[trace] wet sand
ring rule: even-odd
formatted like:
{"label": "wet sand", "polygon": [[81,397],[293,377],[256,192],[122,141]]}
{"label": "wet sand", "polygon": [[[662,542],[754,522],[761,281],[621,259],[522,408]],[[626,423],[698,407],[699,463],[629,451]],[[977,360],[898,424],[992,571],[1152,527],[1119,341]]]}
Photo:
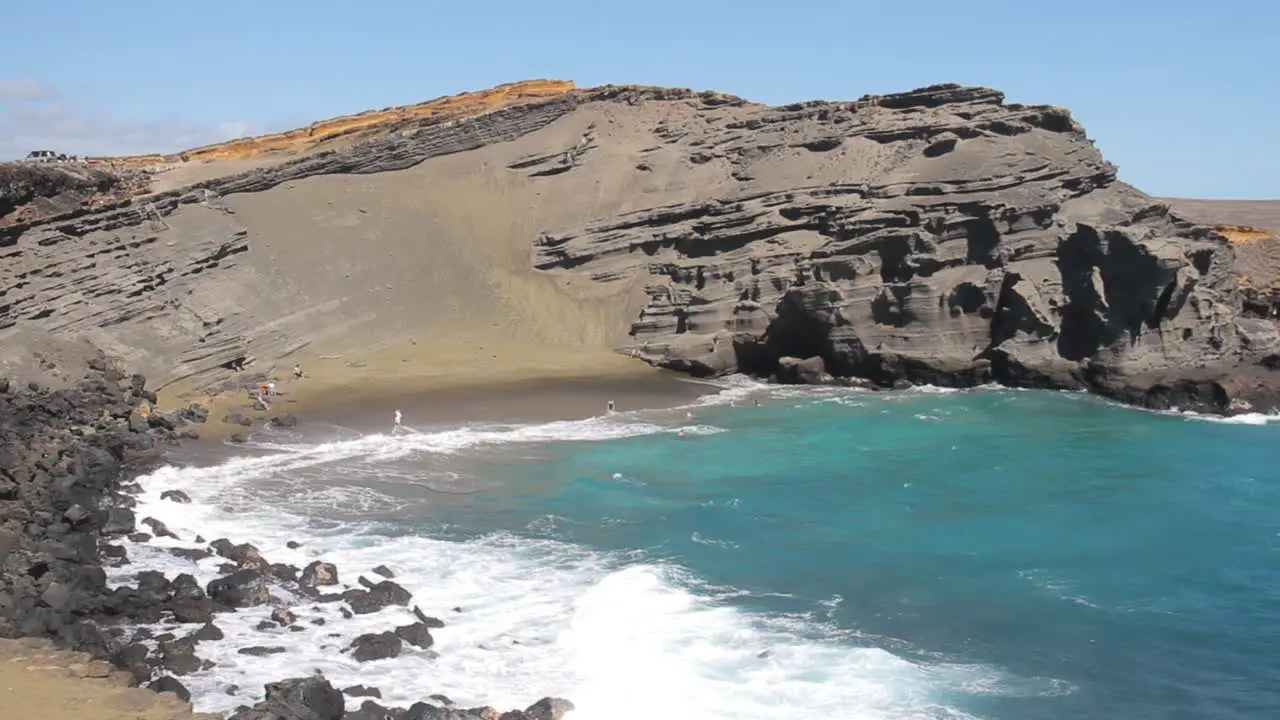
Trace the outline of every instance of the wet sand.
{"label": "wet sand", "polygon": [[589,378],[529,381],[488,388],[454,388],[406,393],[403,397],[381,396],[342,408],[330,406],[299,419],[330,423],[366,432],[391,431],[395,410],[401,410],[405,427],[420,430],[443,426],[479,422],[525,423],[580,419],[606,414],[610,400],[618,412],[667,408],[690,402],[718,389],[710,384],[694,382],[673,374],[656,373],[632,378]]}
{"label": "wet sand", "polygon": [[[271,400],[269,410],[254,410],[250,390],[226,391],[213,396],[178,382],[159,392],[159,408],[167,410],[195,403],[209,408],[209,422],[194,427],[203,440],[221,442],[244,427],[220,422],[233,408],[241,408],[256,424],[284,414],[342,424],[345,419],[377,416],[385,424],[398,407],[406,412],[406,421],[424,422],[424,413],[432,423],[475,420],[502,420],[509,411],[519,413],[513,420],[582,418],[602,412],[612,392],[621,410],[626,401],[652,407],[705,392],[709,386],[677,381],[675,374],[655,369],[641,361],[608,351],[587,351],[521,343],[429,343],[423,342],[331,355],[295,358],[263,369],[249,368],[266,374],[277,383],[277,397]],[[301,365],[305,377],[293,378],[293,361]]]}

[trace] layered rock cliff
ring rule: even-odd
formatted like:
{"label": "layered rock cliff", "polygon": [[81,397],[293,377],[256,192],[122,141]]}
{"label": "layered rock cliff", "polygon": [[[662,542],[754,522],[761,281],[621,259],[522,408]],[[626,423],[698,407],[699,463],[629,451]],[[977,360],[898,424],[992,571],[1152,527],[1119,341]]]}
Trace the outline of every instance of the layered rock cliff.
{"label": "layered rock cliff", "polygon": [[[676,135],[664,140],[689,146],[690,163],[714,163],[749,186],[758,159],[782,152],[834,155],[827,173],[815,172],[791,187],[732,191],[710,200],[649,208],[538,238],[535,265],[543,270],[572,270],[605,285],[639,273],[645,276],[648,302],[632,325],[633,350],[655,364],[706,376],[735,371],[774,376],[781,358],[821,358],[829,375],[891,384],[900,380],[964,387],[994,381],[1012,385],[1095,390],[1144,405],[1248,410],[1256,400],[1271,406],[1279,338],[1273,321],[1244,314],[1233,268],[1235,253],[1226,236],[1171,215],[1169,207],[1116,180],[1116,173],[1063,108],[1007,104],[993,89],[938,86],[850,103],[808,103],[708,118],[697,139]],[[863,152],[869,142],[879,147],[881,162],[870,180],[849,183],[841,171],[842,154]]]}
{"label": "layered rock cliff", "polygon": [[[784,358],[820,358],[821,370],[804,376],[968,385],[995,381],[1040,387],[1089,388],[1132,402],[1222,411],[1270,407],[1279,340],[1274,323],[1243,303],[1232,242],[1123,183],[1064,108],[1008,104],[997,90],[945,85],[845,102],[811,102],[772,108],[722,94],[639,87],[548,87],[455,104],[450,112],[392,113],[385,123],[340,123],[334,133],[357,132],[360,141],[309,149],[252,170],[98,208],[11,224],[0,236],[0,334],[17,337],[85,337],[163,383],[192,375],[212,382],[242,361],[274,360],[341,333],[413,333],[446,316],[458,321],[434,332],[507,323],[512,332],[548,333],[552,316],[578,306],[601,325],[578,331],[565,319],[556,336],[632,352],[653,364],[708,376],[736,371],[773,376]],[[294,136],[201,150],[204,157],[254,155]],[[548,282],[564,302],[541,309],[527,298]]]}

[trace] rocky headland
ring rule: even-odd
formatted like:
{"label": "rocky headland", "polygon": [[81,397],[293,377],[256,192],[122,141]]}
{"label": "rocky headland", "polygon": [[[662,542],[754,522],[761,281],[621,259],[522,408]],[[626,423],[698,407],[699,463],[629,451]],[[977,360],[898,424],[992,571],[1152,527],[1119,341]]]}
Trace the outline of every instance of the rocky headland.
{"label": "rocky headland", "polygon": [[[1199,222],[1123,183],[1065,108],[1008,103],[996,89],[942,85],[848,102],[808,102],[773,108],[723,94],[651,87],[573,88],[569,82],[531,81],[163,157],[124,159],[108,166],[151,174],[152,186],[116,202],[69,205],[43,196],[43,212],[15,203],[0,231],[0,333],[10,374],[41,373],[18,348],[87,341],[164,385],[222,388],[244,367],[269,372],[278,362],[413,339],[543,343],[580,355],[610,348],[662,367],[708,376],[739,372],[786,381],[969,386],[986,383],[1089,390],[1143,406],[1223,413],[1274,408],[1279,339],[1266,289],[1239,267],[1256,230]],[[184,172],[206,179],[158,193]]]}
{"label": "rocky headland", "polygon": [[[62,658],[82,676],[186,696],[181,677],[206,665],[199,643],[216,641],[221,613],[261,612],[264,633],[401,607],[416,619],[351,639],[341,650],[362,663],[407,650],[427,651],[445,624],[419,609],[388,568],[374,580],[319,561],[303,568],[273,562],[233,538],[183,538],[179,558],[225,560],[214,582],[142,571],[126,586],[111,586],[103,569],[130,562],[119,538],[140,542],[171,532],[154,518],[134,518],[131,480],[163,463],[167,445],[200,436],[209,398],[287,376],[296,361],[319,377],[335,359],[356,374],[330,376],[367,389],[378,363],[398,392],[456,376],[481,381],[593,372],[619,361],[708,376],[744,373],[778,382],[893,388],[916,383],[960,387],[988,384],[1087,390],[1146,407],[1218,413],[1267,412],[1280,407],[1279,242],[1263,221],[1234,220],[1194,201],[1156,200],[1123,183],[1065,108],[1008,103],[996,89],[942,85],[845,102],[808,102],[773,108],[719,93],[632,86],[577,89],[562,81],[531,81],[176,154],[102,160],[86,166],[5,166],[0,174],[0,375],[0,462],[0,636],[38,638],[86,655]],[[376,688],[335,689],[322,677],[263,679],[266,698],[233,718],[559,718],[571,704],[548,698],[520,712],[454,708],[442,694],[401,710],[369,701],[347,712],[344,699]],[[252,414],[235,408],[212,415],[237,429],[254,425]],[[191,706],[168,701],[167,717],[189,717]],[[241,653],[269,655],[277,650],[266,641]]]}

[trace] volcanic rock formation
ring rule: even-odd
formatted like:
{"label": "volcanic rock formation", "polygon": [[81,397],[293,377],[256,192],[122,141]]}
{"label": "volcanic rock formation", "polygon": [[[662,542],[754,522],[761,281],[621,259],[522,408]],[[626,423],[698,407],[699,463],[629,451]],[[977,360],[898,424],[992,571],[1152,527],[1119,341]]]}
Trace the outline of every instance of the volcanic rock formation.
{"label": "volcanic rock formation", "polygon": [[823,371],[803,376],[966,386],[993,381],[1037,387],[1090,388],[1127,401],[1223,412],[1273,406],[1280,339],[1273,321],[1241,301],[1234,248],[1227,237],[1124,184],[1064,108],[1008,104],[996,89],[942,85],[850,102],[810,102],[772,108],[722,94],[634,86],[573,90],[550,81],[494,100],[451,100],[451,112],[383,112],[380,119],[352,124],[360,142],[327,145],[299,132],[200,152],[203,158],[252,158],[256,168],[224,177],[202,165],[208,180],[95,211],[79,210],[0,229],[0,337],[83,336],[163,383],[190,376],[211,382],[248,359],[278,360],[307,345],[418,332],[446,335],[482,328],[586,347],[620,348],[661,366],[709,376],[739,371],[772,376],[783,358],[820,358]]}

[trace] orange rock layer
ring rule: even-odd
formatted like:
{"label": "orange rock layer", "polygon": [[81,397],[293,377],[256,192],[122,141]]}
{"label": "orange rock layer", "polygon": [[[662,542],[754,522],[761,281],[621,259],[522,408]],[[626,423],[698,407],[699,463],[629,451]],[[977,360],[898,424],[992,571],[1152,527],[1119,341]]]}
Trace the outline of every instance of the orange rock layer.
{"label": "orange rock layer", "polygon": [[1215,225],[1214,229],[1233,243],[1249,243],[1276,237],[1276,233],[1266,230],[1249,226],[1229,225]]}
{"label": "orange rock layer", "polygon": [[534,100],[566,94],[576,89],[573,81],[538,79],[500,85],[488,90],[469,92],[439,98],[412,105],[400,106],[339,117],[317,122],[305,127],[278,133],[238,139],[192,149],[170,156],[157,154],[97,159],[124,165],[151,165],[183,161],[197,161],[255,157],[266,153],[285,152],[306,152],[327,141],[350,135],[374,132],[424,118],[455,118],[473,116]]}

